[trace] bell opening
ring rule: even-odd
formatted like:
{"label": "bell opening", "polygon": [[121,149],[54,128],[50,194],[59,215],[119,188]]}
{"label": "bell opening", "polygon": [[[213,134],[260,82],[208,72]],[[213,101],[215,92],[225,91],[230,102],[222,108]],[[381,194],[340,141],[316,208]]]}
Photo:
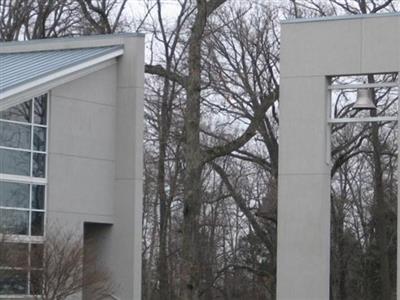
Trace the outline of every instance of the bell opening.
{"label": "bell opening", "polygon": [[356,101],[353,106],[352,109],[357,110],[373,110],[377,109],[377,108],[372,99],[372,94],[370,89],[368,88],[361,88],[357,90],[357,97]]}

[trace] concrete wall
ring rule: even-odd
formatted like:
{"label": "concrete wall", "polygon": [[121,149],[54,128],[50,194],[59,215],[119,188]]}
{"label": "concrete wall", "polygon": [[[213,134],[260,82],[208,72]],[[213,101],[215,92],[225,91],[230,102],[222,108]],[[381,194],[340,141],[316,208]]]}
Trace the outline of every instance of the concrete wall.
{"label": "concrete wall", "polygon": [[[115,182],[115,222],[113,228],[113,257],[120,259],[115,259],[114,271],[121,283],[121,299],[141,299],[141,278],[142,210],[143,166],[143,120],[144,108],[143,104],[144,84],[144,40],[126,39],[124,43],[125,54],[118,62],[115,140],[115,161],[116,165]],[[128,257],[125,253],[134,253]]]}
{"label": "concrete wall", "polygon": [[116,82],[117,66],[115,65],[53,89],[50,94],[49,150],[48,187],[48,199],[47,208],[50,216],[69,219],[71,215],[79,215],[79,220],[113,223],[114,206],[115,148],[116,98]]}
{"label": "concrete wall", "polygon": [[281,55],[281,80],[279,148],[278,235],[277,300],[329,300],[330,221],[330,167],[327,162],[327,77],[334,75],[345,75],[369,73],[395,72],[400,70],[400,15],[395,15],[363,16],[289,22],[282,24]]}
{"label": "concrete wall", "polygon": [[[47,200],[48,222],[83,233],[84,222],[112,224],[102,235],[97,244],[103,249],[98,249],[103,267],[111,272],[116,289],[115,295],[122,299],[141,299],[141,237],[143,162],[143,96],[144,74],[144,37],[118,36],[118,43],[124,45],[124,55],[118,58],[115,64],[78,79],[54,88],[50,92],[49,150],[48,173],[48,195]],[[84,41],[75,47],[86,46]]]}

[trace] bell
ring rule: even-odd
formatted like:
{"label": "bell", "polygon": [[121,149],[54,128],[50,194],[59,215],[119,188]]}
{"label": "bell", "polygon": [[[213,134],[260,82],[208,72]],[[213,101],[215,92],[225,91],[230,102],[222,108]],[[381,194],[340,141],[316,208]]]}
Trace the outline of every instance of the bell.
{"label": "bell", "polygon": [[369,88],[361,88],[357,90],[357,98],[352,108],[354,109],[361,110],[365,109],[370,110],[376,109],[376,105],[373,103],[371,91]]}

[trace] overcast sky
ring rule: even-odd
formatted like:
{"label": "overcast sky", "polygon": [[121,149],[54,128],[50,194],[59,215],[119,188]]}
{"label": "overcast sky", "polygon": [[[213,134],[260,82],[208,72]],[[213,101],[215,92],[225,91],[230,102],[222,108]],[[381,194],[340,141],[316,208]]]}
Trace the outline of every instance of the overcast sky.
{"label": "overcast sky", "polygon": [[[142,16],[144,15],[146,11],[146,7],[143,0],[128,0],[128,4],[127,11],[131,16]],[[177,0],[161,0],[161,2],[163,6],[163,14],[167,17],[172,17],[170,18],[176,17],[179,12],[179,7],[180,7]],[[155,4],[157,0],[146,0],[147,3],[150,3]]]}

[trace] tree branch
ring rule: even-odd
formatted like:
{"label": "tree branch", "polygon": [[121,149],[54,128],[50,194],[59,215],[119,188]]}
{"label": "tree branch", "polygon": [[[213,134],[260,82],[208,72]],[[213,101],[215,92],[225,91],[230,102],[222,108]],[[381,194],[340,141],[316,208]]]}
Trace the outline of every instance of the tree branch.
{"label": "tree branch", "polygon": [[187,82],[188,80],[186,76],[183,76],[175,72],[166,70],[165,68],[160,65],[152,65],[146,64],[145,67],[145,73],[152,75],[156,75],[162,77],[179,84],[186,89],[187,87]]}
{"label": "tree branch", "polygon": [[255,110],[255,114],[247,128],[240,137],[224,145],[214,147],[210,149],[203,151],[203,163],[209,162],[217,158],[228,154],[240,148],[246,144],[257,132],[257,130],[267,111],[277,98],[276,92],[266,96],[260,107]]}

